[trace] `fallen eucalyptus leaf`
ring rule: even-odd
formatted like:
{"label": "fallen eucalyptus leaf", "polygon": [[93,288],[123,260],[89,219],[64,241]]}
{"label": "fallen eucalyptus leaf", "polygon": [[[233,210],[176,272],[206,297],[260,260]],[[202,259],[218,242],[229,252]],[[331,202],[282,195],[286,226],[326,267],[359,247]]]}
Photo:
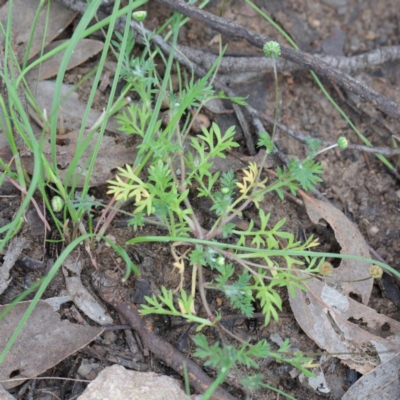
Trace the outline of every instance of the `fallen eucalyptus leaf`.
{"label": "fallen eucalyptus leaf", "polygon": [[[104,43],[97,40],[89,39],[81,39],[76,46],[67,66],[67,71],[85,62],[86,60],[100,52],[104,47]],[[45,61],[33,69],[28,73],[27,78],[30,81],[38,79],[39,80],[45,80],[53,77],[57,75],[61,62],[63,55],[64,57],[65,50]],[[50,43],[45,49],[45,54],[49,52],[66,41],[67,40],[61,40]]]}
{"label": "fallen eucalyptus leaf", "polygon": [[342,398],[342,400],[385,400],[398,399],[400,396],[400,353],[397,354],[362,377],[354,384],[349,389]]}
{"label": "fallen eucalyptus leaf", "polygon": [[[357,226],[353,223],[338,209],[329,203],[315,199],[301,192],[309,218],[317,225],[322,218],[328,222],[334,231],[337,240],[341,247],[340,253],[350,255],[370,258],[369,248],[365,240],[361,234]],[[367,262],[346,259],[342,259],[339,267],[334,269],[331,279],[337,281],[336,290],[347,296],[351,294],[359,296],[363,304],[368,304],[373,284],[372,279],[369,279],[369,268],[371,264]]]}
{"label": "fallen eucalyptus leaf", "polygon": [[[335,289],[336,285],[333,281],[327,290],[327,284],[315,278],[309,279],[299,271],[297,274],[304,279],[302,283],[306,290],[295,289],[296,297],[289,296],[289,300],[292,310],[298,323],[305,333],[321,348],[330,353],[334,354],[351,368],[363,374],[368,372],[397,353],[400,345],[400,322],[378,313],[374,310],[348,297],[347,302],[343,302],[343,295]],[[333,301],[335,291],[339,298],[338,302]]]}
{"label": "fallen eucalyptus leaf", "polygon": [[15,397],[8,393],[0,383],[0,399],[3,400],[16,400]]}
{"label": "fallen eucalyptus leaf", "polygon": [[[66,286],[69,293],[72,297],[74,304],[87,315],[87,316],[101,325],[113,324],[113,319],[107,314],[105,310],[88,291],[83,285],[80,276],[82,265],[80,261],[76,261],[74,256],[72,254],[63,262],[63,271],[65,278]],[[68,276],[72,274],[76,276]]]}
{"label": "fallen eucalyptus leaf", "polygon": [[[75,18],[77,13],[58,2],[51,2],[49,15],[47,17],[47,3],[43,8],[39,17],[34,31],[32,33],[32,22],[35,18],[36,12],[43,0],[13,0],[12,27],[13,35],[13,39],[19,62],[23,60],[27,45],[32,35],[32,41],[30,49],[29,58],[31,58],[40,52],[43,42],[44,33],[46,32],[46,37],[44,43],[46,45],[59,35]],[[6,26],[10,2],[7,2],[0,10],[0,20],[2,26]],[[3,35],[0,29],[0,42],[3,46]]]}
{"label": "fallen eucalyptus leaf", "polygon": [[69,302],[73,300],[72,296],[62,296],[58,297],[54,297],[45,299],[43,301],[47,302],[53,309],[54,311],[58,311],[59,310],[61,305],[65,303]]}
{"label": "fallen eucalyptus leaf", "polygon": [[[103,328],[92,326],[84,326],[71,323],[67,320],[61,321],[59,316],[47,302],[40,300],[36,306],[0,367],[0,380],[3,381],[3,386],[7,389],[20,385],[23,381],[19,380],[6,382],[10,377],[27,379],[34,378],[85,346],[103,332]],[[30,302],[21,302],[14,306],[2,319],[0,325],[0,349],[4,349],[9,339],[17,327]],[[0,306],[0,313],[4,310],[5,306]]]}
{"label": "fallen eucalyptus leaf", "polygon": [[[62,125],[66,132],[77,131],[81,128],[83,116],[86,108],[86,103],[80,100],[78,95],[74,90],[74,85],[62,84],[60,94],[60,101],[58,102],[60,107],[59,115],[62,119]],[[37,88],[35,82],[31,82],[31,89],[33,93],[36,93],[36,102],[41,110],[46,110],[49,115],[51,110],[55,88],[55,81],[50,80],[46,80],[37,83]],[[91,109],[86,122],[86,128],[91,128],[101,116],[102,112],[97,110]],[[118,130],[118,125],[112,116],[108,121],[106,130],[119,135],[122,133]]]}

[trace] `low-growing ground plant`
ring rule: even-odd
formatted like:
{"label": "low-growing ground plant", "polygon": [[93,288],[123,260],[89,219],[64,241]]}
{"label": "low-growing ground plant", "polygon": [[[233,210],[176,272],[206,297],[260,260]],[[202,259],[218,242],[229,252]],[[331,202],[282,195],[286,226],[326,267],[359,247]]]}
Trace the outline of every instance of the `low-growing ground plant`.
{"label": "low-growing ground plant", "polygon": [[[99,143],[104,132],[108,117],[120,110],[118,117],[121,131],[140,137],[139,153],[132,164],[119,169],[117,177],[109,183],[109,192],[121,202],[133,199],[134,210],[129,223],[135,231],[147,222],[165,226],[168,233],[164,236],[142,236],[134,238],[126,243],[161,242],[169,243],[173,261],[171,268],[180,271],[181,281],[177,288],[161,288],[160,295],[153,295],[141,309],[142,314],[160,314],[181,317],[197,325],[198,334],[194,339],[197,349],[195,356],[206,359],[205,364],[217,369],[217,377],[202,399],[208,399],[216,388],[223,383],[231,370],[237,373],[247,391],[269,386],[263,382],[261,374],[239,372],[238,364],[257,371],[260,360],[268,356],[280,362],[288,362],[308,376],[313,365],[311,358],[290,350],[290,343],[286,340],[279,350],[272,350],[264,339],[253,345],[233,335],[220,322],[222,315],[211,311],[207,301],[206,291],[217,291],[225,296],[232,307],[249,318],[253,316],[255,300],[259,303],[267,325],[282,309],[281,287],[293,294],[295,288],[303,289],[302,280],[295,272],[300,269],[311,277],[326,272],[325,257],[336,255],[312,252],[318,243],[312,236],[304,242],[296,241],[293,234],[285,230],[285,219],[271,225],[270,216],[259,206],[267,194],[275,193],[283,200],[286,192],[295,195],[299,189],[312,190],[321,179],[322,167],[316,157],[322,152],[319,141],[309,141],[309,155],[303,160],[293,159],[284,167],[276,169],[276,178],[266,177],[264,163],[274,151],[275,127],[271,133],[257,131],[259,148],[265,148],[265,158],[258,164],[251,162],[239,172],[230,171],[221,173],[212,169],[216,159],[224,159],[227,152],[239,146],[234,139],[235,131],[233,127],[223,131],[215,122],[195,136],[190,134],[190,129],[205,102],[215,99],[227,99],[226,95],[213,89],[213,78],[218,68],[219,58],[207,75],[199,79],[189,72],[182,72],[175,63],[173,51],[166,57],[151,45],[151,34],[147,34],[142,24],[146,16],[143,12],[132,15],[142,32],[143,50],[140,57],[132,57],[132,51],[136,44],[131,28],[132,11],[146,1],[130,2],[128,7],[119,10],[120,1],[115,1],[115,12],[106,19],[87,29],[101,2],[97,0],[90,3],[70,41],[54,50],[51,54],[67,49],[61,66],[49,122],[52,162],[45,158],[41,147],[43,140],[37,139],[29,125],[29,119],[18,97],[18,89],[28,71],[51,55],[46,55],[19,70],[12,55],[10,40],[6,41],[9,58],[17,71],[17,77],[1,70],[1,77],[10,95],[6,103],[3,98],[0,104],[5,119],[2,131],[12,132],[12,123],[18,129],[8,138],[16,163],[16,173],[2,163],[5,171],[1,179],[11,178],[17,182],[26,195],[12,223],[0,229],[5,236],[0,245],[2,249],[21,226],[23,215],[34,193],[38,189],[61,235],[67,246],[44,280],[36,284],[30,290],[38,289],[31,307],[0,357],[1,362],[30,312],[69,253],[81,242],[94,237],[90,214],[92,206],[101,206],[90,199],[87,179],[81,193],[77,193],[75,171],[80,157],[86,149],[83,145],[72,162],[65,183],[59,177],[55,149],[60,89],[68,59],[78,41],[99,28],[109,27],[105,46],[88,103],[91,107],[98,82],[109,50],[116,53],[118,61],[117,71],[112,86],[109,105],[100,128]],[[205,230],[196,215],[192,197],[208,198],[215,216],[212,226]],[[21,138],[36,159],[33,175],[28,179],[19,160],[19,144]],[[250,204],[256,207],[260,224],[256,228],[252,220],[245,231],[236,227],[235,220]],[[186,20],[174,13],[167,24],[172,47],[176,45],[180,27]],[[209,343],[201,331],[206,327],[214,327],[220,333],[221,343]],[[138,271],[123,249],[110,242],[127,264],[127,274]],[[267,43],[264,54],[274,59],[279,56],[279,44]],[[116,21],[121,15],[127,18],[123,33],[112,35]],[[179,77],[179,90],[174,94],[171,76],[174,67]],[[164,125],[159,114],[164,103],[168,106],[168,119]],[[279,95],[277,76],[275,69],[276,98],[275,121],[278,117]],[[119,78],[124,78],[125,86],[119,96],[115,95]],[[162,77],[157,72],[156,58],[166,64]],[[191,289],[185,292],[186,283],[184,279],[188,272],[191,277]],[[206,282],[204,269],[212,271],[213,279]],[[96,155],[95,151],[86,172],[91,173]],[[341,149],[347,146],[346,140],[342,137],[337,144]],[[29,101],[34,104],[34,97],[26,86]],[[125,107],[127,95],[136,101]],[[235,103],[244,104],[243,98],[231,98]],[[11,26],[7,26],[7,37],[11,38]],[[48,196],[49,186],[56,196]]]}
{"label": "low-growing ground plant", "polygon": [[[267,325],[272,318],[278,321],[278,312],[282,310],[282,299],[277,289],[285,287],[294,295],[294,288],[303,288],[301,280],[294,272],[299,267],[306,274],[317,275],[324,260],[323,256],[309,253],[310,249],[319,245],[311,236],[303,243],[295,240],[294,235],[284,230],[285,218],[273,225],[269,224],[270,214],[265,214],[260,205],[267,194],[274,192],[283,200],[285,191],[295,195],[298,189],[311,190],[321,181],[322,167],[315,159],[320,145],[318,141],[310,142],[310,154],[303,160],[292,159],[286,167],[277,169],[275,179],[266,178],[263,172],[263,165],[270,154],[274,152],[274,144],[269,133],[259,132],[258,146],[266,148],[264,160],[258,165],[252,162],[238,174],[232,172],[210,172],[216,158],[225,158],[226,151],[236,148],[234,126],[224,132],[213,122],[209,128],[203,127],[201,133],[195,136],[189,136],[190,122],[183,113],[189,107],[199,108],[208,100],[224,97],[223,93],[216,93],[210,84],[211,70],[207,76],[196,81],[193,76],[188,81],[186,87],[177,94],[167,94],[158,82],[152,57],[131,61],[131,75],[126,77],[142,101],[130,105],[119,117],[121,131],[141,136],[140,155],[134,166],[121,167],[115,180],[109,182],[109,192],[119,200],[132,200],[135,208],[130,223],[135,230],[147,223],[161,224],[169,231],[165,237],[141,237],[130,240],[128,244],[150,241],[167,241],[171,243],[171,253],[175,261],[171,268],[178,269],[182,278],[178,288],[162,288],[161,294],[146,298],[147,304],[142,306],[140,314],[159,314],[180,317],[196,324],[199,332],[206,326],[215,326],[225,342],[209,344],[203,334],[199,333],[194,340],[198,348],[194,356],[207,358],[206,364],[220,371],[212,388],[204,395],[206,399],[224,381],[229,371],[237,364],[258,369],[256,358],[272,357],[277,361],[290,363],[308,375],[312,360],[299,354],[289,354],[290,345],[287,340],[278,351],[272,351],[265,339],[253,345],[233,337],[240,342],[238,347],[226,338],[234,336],[219,321],[222,315],[211,312],[205,292],[212,290],[221,292],[229,299],[231,306],[249,318],[254,314],[254,301],[259,301]],[[155,83],[170,108],[169,123],[162,129],[160,120],[151,126],[147,121],[152,112],[151,99],[141,97],[142,93],[151,94]],[[207,198],[216,217],[211,229],[204,229],[196,215],[189,194]],[[245,231],[237,229],[233,221],[252,203],[257,208],[260,226],[255,229],[253,220]],[[262,377],[256,374],[242,377],[244,387],[252,390],[263,386]],[[279,45],[274,42],[266,44],[265,54],[275,59],[279,55]],[[192,276],[190,294],[183,289],[184,274],[188,268]],[[204,278],[204,268],[212,269],[214,278],[208,283]],[[201,316],[196,313],[198,298],[206,314]],[[340,147],[346,148],[345,140],[340,138]],[[243,99],[232,99],[243,104]],[[276,91],[278,99],[277,78]]]}

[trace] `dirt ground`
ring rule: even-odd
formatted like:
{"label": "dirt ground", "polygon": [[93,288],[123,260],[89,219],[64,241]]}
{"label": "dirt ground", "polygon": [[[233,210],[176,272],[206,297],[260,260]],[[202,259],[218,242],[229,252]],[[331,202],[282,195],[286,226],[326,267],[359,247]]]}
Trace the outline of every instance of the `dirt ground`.
{"label": "dirt ground", "polygon": [[[311,53],[353,56],[384,46],[400,45],[400,0],[373,1],[345,0],[283,0],[259,0],[255,3],[285,29],[304,51]],[[336,149],[322,154],[320,160],[324,167],[323,181],[318,187],[318,191],[357,225],[369,245],[394,269],[400,270],[400,181],[372,154],[349,149],[343,152]],[[319,90],[309,73],[301,71],[279,73],[281,100],[280,122],[291,129],[322,140],[334,140],[343,135],[352,143],[361,144],[360,140]],[[331,392],[327,394],[315,392],[286,366],[267,359],[259,365],[265,381],[299,400],[307,400],[324,398],[341,399],[350,386],[353,373],[334,356],[326,358],[321,365]],[[141,269],[141,277],[127,281],[132,290],[132,298],[137,303],[162,285],[172,289],[178,286],[180,277],[177,271],[172,272],[170,250],[164,243],[127,248],[128,253]],[[328,91],[346,112],[356,126],[376,147],[389,147],[399,145],[398,124],[363,100],[334,86],[328,82],[324,82]],[[273,349],[278,347],[270,337],[289,338],[293,348],[319,357],[321,351],[299,326],[292,314],[286,292],[281,292],[284,299],[283,313],[280,321],[264,326],[261,321],[239,319],[231,323],[226,323],[226,327],[245,340],[267,339]],[[85,348],[65,359],[44,375],[75,377],[77,365],[83,360],[97,363],[102,367],[113,364],[117,356],[129,365],[131,355],[122,330],[107,333]],[[317,226],[311,222],[303,207],[287,198],[283,202],[271,194],[260,204],[265,212],[271,212],[271,223],[287,218],[286,228],[297,236],[313,234],[320,238],[323,251],[338,252],[340,247],[330,226]],[[248,98],[250,104],[272,117],[274,106],[274,88],[272,73],[265,74],[231,85],[233,91]],[[394,62],[360,72],[355,77],[389,98],[400,104],[400,62]],[[227,0],[222,16],[241,25],[258,31],[286,44],[284,39],[242,0]],[[155,332],[190,356],[195,347],[189,337],[194,333],[192,327],[174,319],[153,317]],[[390,290],[383,284],[375,284],[369,305],[378,312],[399,321],[400,294],[397,281],[389,277]],[[24,253],[35,260],[42,260],[48,250],[44,244],[44,233],[35,210],[31,206],[19,234],[28,239],[31,244]],[[189,21],[182,30],[178,43],[191,47],[218,51],[216,32],[195,21]],[[7,304],[43,274],[43,269],[28,271],[22,266],[16,266],[12,271],[12,281],[8,289],[0,297],[0,304]],[[1,188],[0,209],[1,227],[12,219],[19,204],[19,192],[5,183]],[[283,152],[290,156],[305,157],[307,147],[280,131],[279,143]],[[153,3],[147,6],[148,16],[145,25],[148,29],[156,29],[172,11]],[[117,217],[108,233],[121,246],[133,236],[132,228],[128,228],[123,217]],[[107,246],[99,245],[95,252],[97,257],[106,268],[123,270],[120,259]],[[223,44],[228,44],[228,53],[247,55],[261,54],[260,50],[251,47],[244,41],[222,37]],[[175,372],[155,358],[148,360],[140,359],[136,362],[146,364],[148,370],[180,378]],[[45,292],[44,297],[61,296],[65,291],[64,277],[60,272]],[[236,377],[232,372],[223,386],[239,399],[243,398]],[[85,387],[79,384],[63,384],[62,399],[71,399]],[[60,386],[58,381],[37,383],[34,399],[54,398],[38,391]],[[227,314],[233,314],[222,297],[210,296],[210,306]],[[252,394],[252,399],[265,400],[282,398],[274,392],[264,389]],[[77,322],[77,317],[71,302],[62,306],[62,318]],[[239,126],[234,114],[210,116],[219,123]],[[90,260],[86,260],[82,280],[90,291],[90,276],[93,271]],[[98,200],[107,201],[106,187],[96,187],[91,194]],[[212,0],[205,9],[219,15],[223,0]],[[205,214],[204,225],[211,216],[206,214],[207,205],[199,201],[194,203],[200,212]],[[77,81],[81,66],[67,73],[71,82]],[[154,228],[144,228],[135,235],[159,234]],[[212,341],[219,339],[215,331],[209,328],[205,332]],[[252,219],[255,210],[248,209],[243,218]],[[400,160],[397,156],[389,160],[398,168]],[[99,110],[104,106],[104,97],[99,96]],[[17,399],[28,399],[27,393],[16,395]],[[241,148],[239,152],[245,153],[247,149]],[[390,298],[389,290],[395,291]],[[190,282],[190,274],[185,281]]]}

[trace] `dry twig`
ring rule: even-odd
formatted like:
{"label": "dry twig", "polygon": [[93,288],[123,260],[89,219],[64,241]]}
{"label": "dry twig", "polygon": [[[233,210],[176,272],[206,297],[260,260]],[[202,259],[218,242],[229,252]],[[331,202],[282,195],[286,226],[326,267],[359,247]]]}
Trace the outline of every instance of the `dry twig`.
{"label": "dry twig", "polygon": [[[93,285],[99,293],[101,297],[121,314],[129,324],[139,335],[144,346],[148,348],[157,358],[159,358],[181,375],[184,376],[184,364],[186,367],[191,385],[199,392],[204,392],[212,384],[213,380],[207,375],[203,371],[199,366],[153,332],[150,326],[140,316],[135,305],[129,301],[129,294],[127,290],[121,286],[119,277],[110,271],[100,272],[93,273]],[[212,399],[217,400],[234,400],[235,398],[226,391],[220,387],[215,392]]]}
{"label": "dry twig", "polygon": [[[337,69],[348,74],[353,74],[361,70],[366,70],[390,62],[398,61],[400,58],[400,46],[386,46],[361,54],[349,57],[343,56],[318,55],[319,60],[329,65],[333,68]],[[247,73],[252,72],[260,74],[272,71],[274,62],[278,71],[290,71],[306,69],[306,66],[302,65],[280,58],[274,61],[264,56],[250,56],[240,55],[231,56],[225,55],[221,60],[219,64],[218,73],[223,74],[228,74]],[[206,69],[210,69],[215,62],[218,55],[214,54],[207,50],[193,48],[185,46],[179,46],[178,49],[181,52],[193,62],[201,66]]]}
{"label": "dry twig", "polygon": [[[376,107],[388,115],[400,121],[400,106],[374,90],[367,85],[358,81],[346,74],[333,68],[318,58],[307,53],[289,48],[281,45],[281,56],[286,59],[313,71],[319,75],[333,82],[339,86],[356,94],[369,101]],[[219,17],[188,4],[181,0],[156,0],[157,2],[183,14],[185,16],[197,19],[203,22],[208,26],[220,33],[227,36],[244,39],[256,47],[261,48],[272,39],[255,31],[243,27],[229,20]]]}

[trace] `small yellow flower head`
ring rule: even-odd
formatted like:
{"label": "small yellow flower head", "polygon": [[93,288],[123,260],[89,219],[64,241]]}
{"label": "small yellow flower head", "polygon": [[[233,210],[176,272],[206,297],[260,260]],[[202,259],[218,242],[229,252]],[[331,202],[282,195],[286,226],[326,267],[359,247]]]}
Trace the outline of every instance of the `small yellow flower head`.
{"label": "small yellow flower head", "polygon": [[338,147],[341,149],[346,149],[348,146],[348,140],[344,137],[342,136],[338,138],[337,143]]}
{"label": "small yellow flower head", "polygon": [[278,58],[281,55],[280,44],[274,41],[270,41],[266,43],[263,48],[263,51],[266,57],[274,59]]}
{"label": "small yellow flower head", "polygon": [[330,262],[326,261],[322,263],[320,267],[320,274],[323,276],[328,276],[332,274],[334,268],[332,264]]}
{"label": "small yellow flower head", "polygon": [[147,15],[147,12],[145,11],[135,11],[137,12],[133,12],[132,16],[134,20],[138,22],[142,22],[146,19]]}
{"label": "small yellow flower head", "polygon": [[370,276],[374,279],[380,279],[382,277],[383,273],[383,272],[382,268],[376,265],[372,265],[369,270]]}

